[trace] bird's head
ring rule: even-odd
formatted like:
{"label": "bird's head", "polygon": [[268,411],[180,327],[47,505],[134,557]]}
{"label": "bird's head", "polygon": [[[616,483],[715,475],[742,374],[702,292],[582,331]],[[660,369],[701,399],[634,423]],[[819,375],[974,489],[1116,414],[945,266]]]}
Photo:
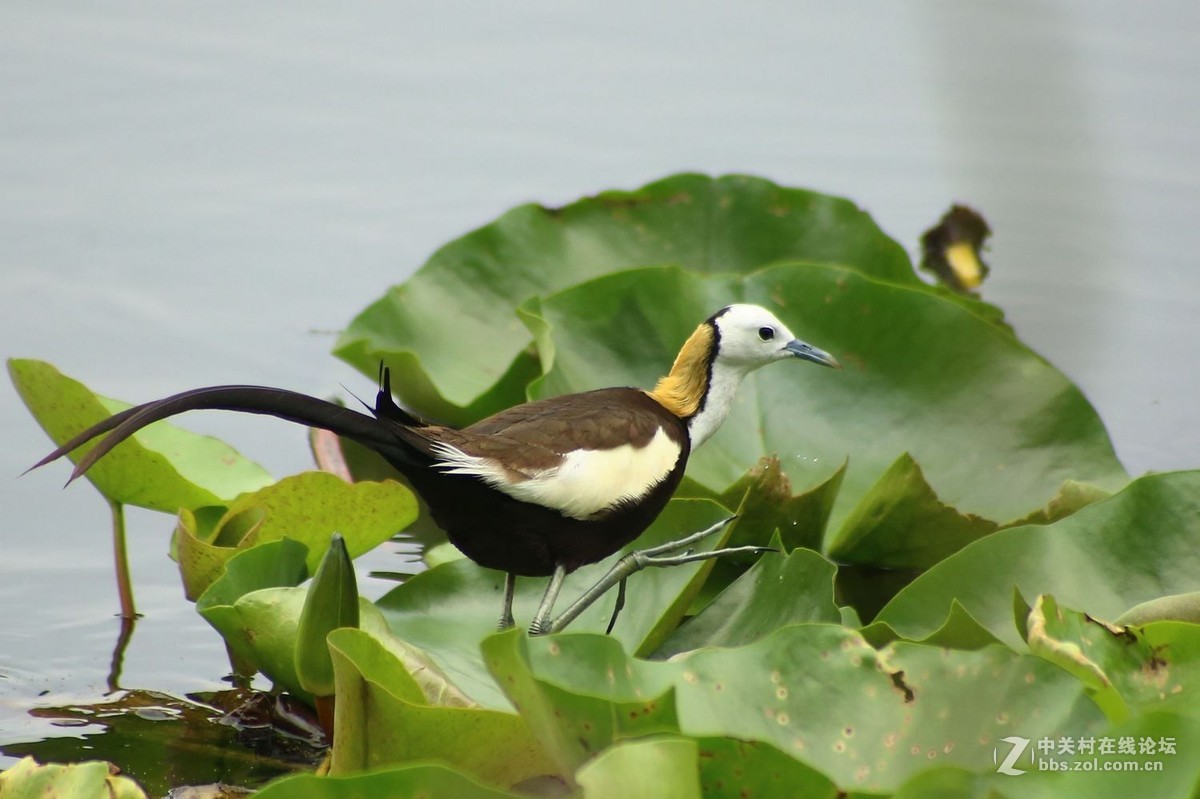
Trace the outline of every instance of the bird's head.
{"label": "bird's head", "polygon": [[830,354],[799,340],[773,313],[759,306],[748,304],[733,304],[721,310],[708,320],[715,333],[716,360],[748,371],[778,360],[798,358],[834,368],[840,368],[838,361]]}

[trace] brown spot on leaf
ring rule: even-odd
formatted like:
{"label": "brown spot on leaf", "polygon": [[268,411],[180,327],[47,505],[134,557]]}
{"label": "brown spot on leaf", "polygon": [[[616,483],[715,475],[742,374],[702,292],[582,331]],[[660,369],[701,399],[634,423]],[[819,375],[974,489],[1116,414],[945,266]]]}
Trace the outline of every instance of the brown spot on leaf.
{"label": "brown spot on leaf", "polygon": [[1165,645],[1152,648],[1149,658],[1142,664],[1141,671],[1142,677],[1150,682],[1155,682],[1161,685],[1165,684],[1167,677],[1167,672],[1168,662],[1162,655]]}
{"label": "brown spot on leaf", "polygon": [[905,683],[903,670],[892,673],[890,676],[894,688],[903,695],[905,703],[910,703],[914,701],[915,697],[915,692]]}
{"label": "brown spot on leaf", "polygon": [[1085,612],[1084,616],[1087,621],[1103,628],[1108,632],[1115,637],[1124,638],[1128,644],[1136,643],[1138,639],[1137,634],[1129,627],[1113,624],[1098,619]]}

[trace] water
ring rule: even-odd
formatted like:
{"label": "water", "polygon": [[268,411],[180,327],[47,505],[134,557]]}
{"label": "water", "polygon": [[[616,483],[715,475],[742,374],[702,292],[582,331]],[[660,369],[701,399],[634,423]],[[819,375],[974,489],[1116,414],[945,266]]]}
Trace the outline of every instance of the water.
{"label": "water", "polygon": [[[0,348],[5,356],[44,358],[109,395],[140,401],[205,383],[256,382],[323,395],[372,385],[328,355],[333,332],[441,244],[524,200],[561,203],[607,187],[631,187],[676,171],[745,172],[852,197],[912,251],[921,232],[957,199],[982,209],[996,230],[985,297],[1003,307],[1023,338],[1080,384],[1103,416],[1131,473],[1200,466],[1197,362],[1200,230],[1200,54],[1189,36],[1200,27],[1200,7],[1185,2],[1109,7],[1081,1],[1018,7],[996,4],[599,4],[291,4],[286,13],[257,4],[0,5]],[[103,696],[118,630],[105,505],[85,484],[61,492],[65,468],[15,478],[49,446],[10,388],[1,388],[0,744],[79,733],[27,715],[29,706],[95,702]],[[131,555],[142,619],[125,658],[121,685],[181,694],[218,688],[226,665],[219,640],[184,601],[166,552],[170,518],[130,510]],[[217,415],[194,416],[187,425],[223,437],[281,477],[310,463],[301,431],[284,423]],[[394,558],[382,551],[367,566],[394,569]]]}

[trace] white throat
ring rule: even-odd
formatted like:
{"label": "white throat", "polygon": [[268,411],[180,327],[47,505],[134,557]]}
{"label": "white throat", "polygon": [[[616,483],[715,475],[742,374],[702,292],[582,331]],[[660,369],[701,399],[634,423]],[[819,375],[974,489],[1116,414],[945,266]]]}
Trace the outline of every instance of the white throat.
{"label": "white throat", "polygon": [[719,359],[712,364],[711,376],[704,402],[703,408],[689,420],[688,425],[691,449],[695,450],[713,435],[729,414],[738,388],[746,375],[753,367],[730,364]]}

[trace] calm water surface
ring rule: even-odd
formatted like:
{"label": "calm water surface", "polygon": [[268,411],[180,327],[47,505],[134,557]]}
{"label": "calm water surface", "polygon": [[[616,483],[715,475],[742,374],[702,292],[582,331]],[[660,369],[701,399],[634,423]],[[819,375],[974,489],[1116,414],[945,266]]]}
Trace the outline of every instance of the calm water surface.
{"label": "calm water surface", "polygon": [[[1078,2],[1019,7],[959,3],[738,5],[624,2],[590,5],[470,3],[462,4],[291,4],[287,13],[254,4],[0,5],[0,350],[8,356],[43,358],[109,395],[140,401],[211,382],[261,382],[321,395],[372,385],[328,354],[333,332],[442,243],[526,200],[560,203],[608,187],[632,187],[675,171],[747,172],[852,197],[909,249],[954,199],[983,209],[995,229],[986,298],[1005,308],[1021,336],[1082,386],[1110,427],[1118,452],[1132,473],[1200,466],[1199,300],[1200,204],[1200,6],[1184,2],[1117,7]],[[10,388],[0,387],[0,619],[0,745],[88,733],[31,717],[28,708],[102,699],[117,631],[106,505],[84,484],[60,491],[67,470],[57,467],[16,479],[49,446]],[[166,551],[171,519],[130,509],[128,525],[141,620],[125,659],[121,685],[180,694],[219,687],[226,665],[219,639],[184,601]],[[222,437],[281,477],[310,463],[301,431],[283,423],[206,414],[186,424]],[[366,567],[396,568],[392,554],[379,551]]]}

